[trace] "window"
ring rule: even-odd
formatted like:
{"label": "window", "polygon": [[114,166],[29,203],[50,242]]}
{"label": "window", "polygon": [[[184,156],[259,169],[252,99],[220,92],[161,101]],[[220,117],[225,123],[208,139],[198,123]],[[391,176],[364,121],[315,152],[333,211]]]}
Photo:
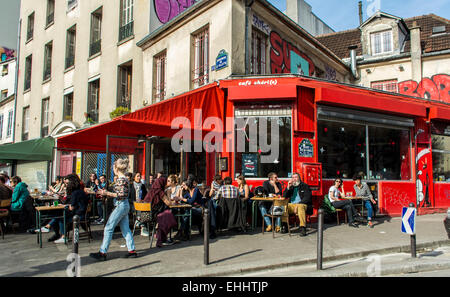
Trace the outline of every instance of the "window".
{"label": "window", "polygon": [[7,64],[3,65],[2,70],[2,77],[8,75],[9,70],[9,66],[10,65]]}
{"label": "window", "polygon": [[134,0],[121,0],[120,26],[119,31],[119,41],[121,41],[133,35],[134,33]]}
{"label": "window", "polygon": [[398,93],[398,84],[396,79],[394,80],[390,80],[374,82],[371,83],[371,88],[386,91],[391,92]]}
{"label": "window", "polygon": [[2,114],[0,114],[0,140],[3,139],[3,129],[4,115]]}
{"label": "window", "polygon": [[44,67],[43,80],[45,81],[51,78],[51,73],[52,59],[52,55],[53,43],[51,42],[46,45],[45,44],[44,63]]}
{"label": "window", "polygon": [[194,65],[193,74],[193,87],[196,88],[204,85],[208,83],[209,79],[209,29],[207,28],[192,36],[193,40],[193,48],[194,60],[193,67]]}
{"label": "window", "polygon": [[7,132],[6,138],[7,136],[7,138],[11,137],[12,133],[13,123],[13,110],[10,110],[8,114]]}
{"label": "window", "polygon": [[100,52],[101,50],[101,36],[102,14],[102,8],[101,8],[92,13],[91,18],[91,29],[90,50],[90,56],[92,56]]}
{"label": "window", "polygon": [[125,65],[119,66],[119,86],[118,90],[119,90],[118,98],[117,102],[117,106],[127,107],[127,108],[131,109],[131,102],[132,80],[132,62],[130,62]]}
{"label": "window", "polygon": [[393,45],[392,30],[388,30],[388,31],[373,33],[371,35],[372,51],[372,55],[382,54],[385,53],[389,53],[393,51]]}
{"label": "window", "polygon": [[258,30],[253,29],[252,36],[252,58],[251,62],[252,64],[251,68],[252,74],[266,74],[266,54],[267,40],[267,36],[263,33]]}
{"label": "window", "polygon": [[432,148],[433,170],[433,177],[435,181],[443,181],[450,182],[450,135],[440,135],[432,134]]}
{"label": "window", "polygon": [[70,10],[75,7],[77,6],[77,0],[68,0],[67,2],[68,10]]}
{"label": "window", "polygon": [[74,26],[68,30],[67,31],[66,48],[66,52],[65,69],[67,69],[73,66],[74,66],[75,58],[75,54],[76,34],[76,26]]}
{"label": "window", "polygon": [[8,89],[4,89],[6,90],[2,90],[1,93],[0,101],[5,100],[8,96]]}
{"label": "window", "polygon": [[31,89],[31,84],[32,66],[32,55],[31,55],[27,57],[25,63],[25,72],[24,89],[26,91],[30,89]]}
{"label": "window", "polygon": [[47,27],[48,26],[54,22],[54,18],[55,4],[55,0],[48,0],[47,3],[46,23]]}
{"label": "window", "polygon": [[63,111],[63,121],[72,121],[73,119],[73,92],[65,95],[64,94]]}
{"label": "window", "polygon": [[29,129],[30,111],[30,107],[25,107],[23,110],[22,129],[22,141],[25,141],[29,139]]}
{"label": "window", "polygon": [[[245,106],[238,106],[235,110],[236,127],[235,134],[235,174],[241,174],[250,178],[266,178],[270,172],[276,172],[280,178],[285,178],[289,177],[292,170],[292,111],[290,105],[277,105],[256,104]],[[267,135],[267,139],[260,137]]]}
{"label": "window", "polygon": [[45,137],[49,135],[49,98],[42,100],[42,105],[41,124],[41,137]]}
{"label": "window", "polygon": [[34,30],[34,18],[35,14],[34,12],[28,17],[27,32],[27,41],[31,40],[33,38]]}
{"label": "window", "polygon": [[409,130],[386,128],[366,124],[350,123],[335,121],[319,120],[318,125],[318,140],[319,162],[323,163],[323,178],[351,178],[356,174],[362,175],[364,179],[381,180],[411,180],[410,136]]}
{"label": "window", "polygon": [[167,55],[165,50],[164,52],[154,57],[154,75],[155,79],[153,80],[154,102],[158,102],[164,100],[166,95],[166,88],[167,76],[166,72],[167,60]]}
{"label": "window", "polygon": [[94,123],[98,123],[99,115],[99,101],[100,83],[100,79],[98,79],[94,81],[89,83],[88,90],[88,108],[87,112],[88,116],[88,121],[90,121]]}

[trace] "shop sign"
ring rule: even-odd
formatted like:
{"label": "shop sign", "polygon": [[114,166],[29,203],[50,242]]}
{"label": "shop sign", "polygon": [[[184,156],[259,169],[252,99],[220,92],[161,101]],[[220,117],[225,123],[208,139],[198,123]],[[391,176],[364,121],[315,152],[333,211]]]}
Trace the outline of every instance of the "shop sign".
{"label": "shop sign", "polygon": [[256,177],[257,175],[257,167],[258,155],[256,154],[243,154],[242,157],[242,175],[246,177]]}
{"label": "shop sign", "polygon": [[228,54],[225,50],[221,50],[218,55],[216,59],[216,64],[212,66],[212,71],[218,71],[227,67],[228,65]]}
{"label": "shop sign", "polygon": [[310,141],[309,139],[303,139],[299,145],[299,157],[303,157],[310,158],[314,157],[313,145]]}
{"label": "shop sign", "polygon": [[250,86],[265,85],[274,86],[278,85],[278,80],[276,79],[267,79],[263,80],[257,80],[252,81],[250,80],[238,82],[238,86]]}

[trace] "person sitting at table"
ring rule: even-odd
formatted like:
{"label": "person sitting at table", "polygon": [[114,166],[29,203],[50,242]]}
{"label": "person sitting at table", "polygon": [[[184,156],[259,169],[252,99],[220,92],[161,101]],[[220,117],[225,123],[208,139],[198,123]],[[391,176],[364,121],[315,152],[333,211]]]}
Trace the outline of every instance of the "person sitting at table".
{"label": "person sitting at table", "polygon": [[[101,195],[95,195],[96,200],[93,200],[93,203],[96,203],[96,206],[98,218],[94,223],[100,225],[104,223],[104,203],[103,203]],[[102,174],[95,182],[95,187],[97,191],[102,190],[107,190],[109,186],[106,177],[106,175]]]}
{"label": "person sitting at table", "polygon": [[85,184],[85,189],[90,189],[92,191],[96,192],[97,190],[96,180],[98,179],[96,174],[94,173],[92,173],[89,178],[89,179]]}
{"label": "person sitting at table", "polygon": [[355,181],[354,189],[357,197],[362,199],[368,213],[367,216],[368,223],[367,224],[368,227],[373,228],[372,218],[373,216],[373,210],[372,203],[376,205],[376,201],[375,201],[367,183],[363,182],[362,181],[362,176],[360,175],[356,175],[353,177],[354,183]]}
{"label": "person sitting at table", "polygon": [[165,187],[167,184],[167,180],[163,175],[154,181],[145,198],[144,202],[151,204],[151,221],[158,224],[157,233],[156,232],[157,241],[156,246],[160,248],[164,246],[171,245],[175,242],[167,238],[167,235],[173,227],[177,226],[177,223],[173,214],[168,208],[172,203],[168,197],[165,193]]}
{"label": "person sitting at table", "polygon": [[12,198],[12,192],[13,192],[10,188],[6,186],[6,180],[4,176],[2,175],[0,175],[0,200],[8,200]]}
{"label": "person sitting at table", "polygon": [[345,197],[344,193],[338,189],[343,187],[342,179],[338,178],[334,180],[334,185],[330,187],[328,197],[331,203],[335,208],[340,209],[344,209],[347,213],[349,227],[353,227],[358,228],[358,225],[354,223],[354,218],[358,216],[358,214],[351,200],[339,200]]}
{"label": "person sitting at table", "polygon": [[221,186],[217,193],[217,196],[220,200],[221,198],[228,199],[235,199],[239,198],[239,192],[238,188],[233,185],[232,184],[232,178],[230,177],[225,177],[223,181],[224,184]]}
{"label": "person sitting at table", "polygon": [[175,201],[179,200],[176,198],[182,197],[182,189],[181,185],[178,184],[178,177],[175,175],[173,174],[169,176],[167,180],[167,187],[165,191],[167,196],[168,196],[171,201]]}
{"label": "person sitting at table", "polygon": [[[278,180],[278,176],[275,172],[268,173],[268,180],[264,181],[263,186],[264,191],[266,196],[274,196],[272,195],[281,196],[282,194],[282,188],[281,184]],[[272,223],[269,217],[265,216],[268,212],[273,204],[272,202],[268,201],[269,202],[261,201],[259,203],[259,209],[263,218],[266,224],[266,232],[272,231]],[[275,231],[280,233],[281,229],[281,218],[276,218],[276,227]]]}
{"label": "person sitting at table", "polygon": [[210,192],[209,193],[209,197],[215,200],[217,199],[217,194],[220,188],[223,184],[223,180],[221,176],[222,175],[216,175],[213,180],[211,184]]}
{"label": "person sitting at table", "polygon": [[119,225],[123,236],[125,238],[128,251],[126,255],[127,258],[136,258],[137,254],[132,233],[129,224],[129,213],[130,207],[128,198],[129,194],[129,181],[125,176],[129,163],[128,159],[117,159],[114,163],[113,171],[118,177],[116,184],[114,186],[114,193],[107,190],[101,190],[99,191],[102,196],[110,197],[114,198],[114,205],[115,207],[109,218],[104,230],[104,237],[99,252],[90,254],[90,257],[99,260],[107,260],[107,254],[114,232],[116,226]]}
{"label": "person sitting at table", "polygon": [[86,194],[81,188],[80,180],[73,175],[68,177],[67,193],[69,202],[68,206],[68,210],[66,213],[66,226],[64,226],[64,218],[57,218],[49,225],[54,227],[55,233],[54,237],[49,239],[49,241],[52,241],[57,244],[65,243],[65,237],[64,230],[68,230],[73,223],[73,218],[76,214],[80,217],[80,221],[84,220],[85,215],[89,201]]}
{"label": "person sitting at table", "polygon": [[[195,185],[195,179],[191,176],[181,184],[183,185],[184,195],[179,201],[192,205],[192,223],[197,225],[201,234],[202,232],[202,224],[203,220],[202,213],[202,207],[207,207],[210,211],[210,233],[209,235],[211,239],[216,238],[216,230],[215,209],[213,205],[211,199],[204,201],[199,189]],[[188,223],[189,217],[183,217],[181,221],[181,229],[183,233],[183,239],[186,239],[189,229]]]}
{"label": "person sitting at table", "polygon": [[308,185],[302,181],[298,173],[293,173],[291,179],[288,183],[287,189],[285,190],[284,197],[290,200],[288,204],[288,214],[295,214],[298,216],[300,224],[300,236],[306,236],[306,213],[308,208],[312,208],[312,193]]}

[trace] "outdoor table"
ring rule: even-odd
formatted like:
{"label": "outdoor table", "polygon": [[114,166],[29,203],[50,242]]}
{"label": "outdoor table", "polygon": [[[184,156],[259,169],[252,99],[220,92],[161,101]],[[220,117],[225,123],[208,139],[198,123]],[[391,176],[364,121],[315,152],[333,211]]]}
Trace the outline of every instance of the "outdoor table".
{"label": "outdoor table", "polygon": [[250,199],[253,201],[252,206],[252,229],[255,229],[256,227],[257,221],[257,217],[256,213],[257,209],[257,204],[259,203],[254,203],[258,201],[263,201],[272,202],[272,205],[274,201],[281,201],[285,200],[285,198],[277,196],[273,197],[258,197],[256,196]]}
{"label": "outdoor table", "polygon": [[363,216],[364,208],[364,201],[362,197],[352,196],[346,196],[342,198],[342,199],[354,201],[361,200],[361,204],[357,206],[359,206],[361,207],[361,213]]}
{"label": "outdoor table", "polygon": [[59,201],[59,198],[56,196],[48,195],[44,195],[38,194],[40,195],[35,195],[31,194],[30,197],[32,198],[35,205],[39,205],[41,203],[49,203],[53,204],[54,201]]}
{"label": "outdoor table", "polygon": [[[36,224],[38,232],[37,233],[37,240],[39,245],[40,243],[40,248],[42,248],[42,238],[41,225],[43,220],[45,220],[57,218],[63,218],[64,222],[64,229],[62,234],[66,235],[66,210],[65,212],[66,205],[60,205],[56,206],[44,206],[36,207]],[[59,216],[49,215],[51,214],[44,214],[50,212],[61,211],[62,209],[63,214]],[[67,239],[65,235],[64,240],[65,238],[65,244],[67,243]]]}
{"label": "outdoor table", "polygon": [[190,240],[191,233],[192,217],[192,205],[188,204],[174,204],[169,206],[170,209],[184,210],[184,213],[180,214],[181,213],[174,214],[175,217],[177,217],[178,225],[178,230],[180,227],[180,218],[185,217],[189,217],[189,232],[188,236]]}

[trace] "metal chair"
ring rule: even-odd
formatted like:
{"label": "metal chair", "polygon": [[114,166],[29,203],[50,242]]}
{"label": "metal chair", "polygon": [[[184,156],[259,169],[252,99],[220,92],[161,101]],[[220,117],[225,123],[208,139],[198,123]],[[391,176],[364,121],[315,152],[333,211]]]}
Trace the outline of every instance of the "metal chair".
{"label": "metal chair", "polygon": [[340,225],[339,217],[339,213],[342,212],[344,212],[345,217],[345,221],[347,224],[347,213],[342,209],[336,209],[331,203],[328,197],[328,194],[326,194],[322,202],[321,208],[323,208],[327,213],[332,214],[336,213],[337,221],[337,225]]}
{"label": "metal chair", "polygon": [[[151,203],[142,203],[134,202],[133,204],[135,209],[134,216],[133,236],[135,231],[136,225],[136,224],[141,221],[138,219],[137,213],[138,211],[143,212],[147,212],[151,213]],[[152,242],[150,242],[150,248],[152,247],[153,239],[155,234],[156,226],[156,222],[152,222],[152,220],[147,221],[147,227],[149,231],[151,222],[153,225],[153,227],[151,236],[152,237],[148,239]]]}
{"label": "metal chair", "polygon": [[270,217],[272,220],[272,234],[274,239],[275,237],[275,230],[274,219],[281,217],[281,223],[285,222],[287,223],[289,236],[291,236],[290,228],[289,223],[289,218],[288,207],[289,199],[285,199],[283,200],[278,200],[274,201],[273,205],[273,209],[275,206],[279,206],[283,207],[283,212],[281,215],[265,214],[262,219],[262,232],[264,235],[264,217]]}

